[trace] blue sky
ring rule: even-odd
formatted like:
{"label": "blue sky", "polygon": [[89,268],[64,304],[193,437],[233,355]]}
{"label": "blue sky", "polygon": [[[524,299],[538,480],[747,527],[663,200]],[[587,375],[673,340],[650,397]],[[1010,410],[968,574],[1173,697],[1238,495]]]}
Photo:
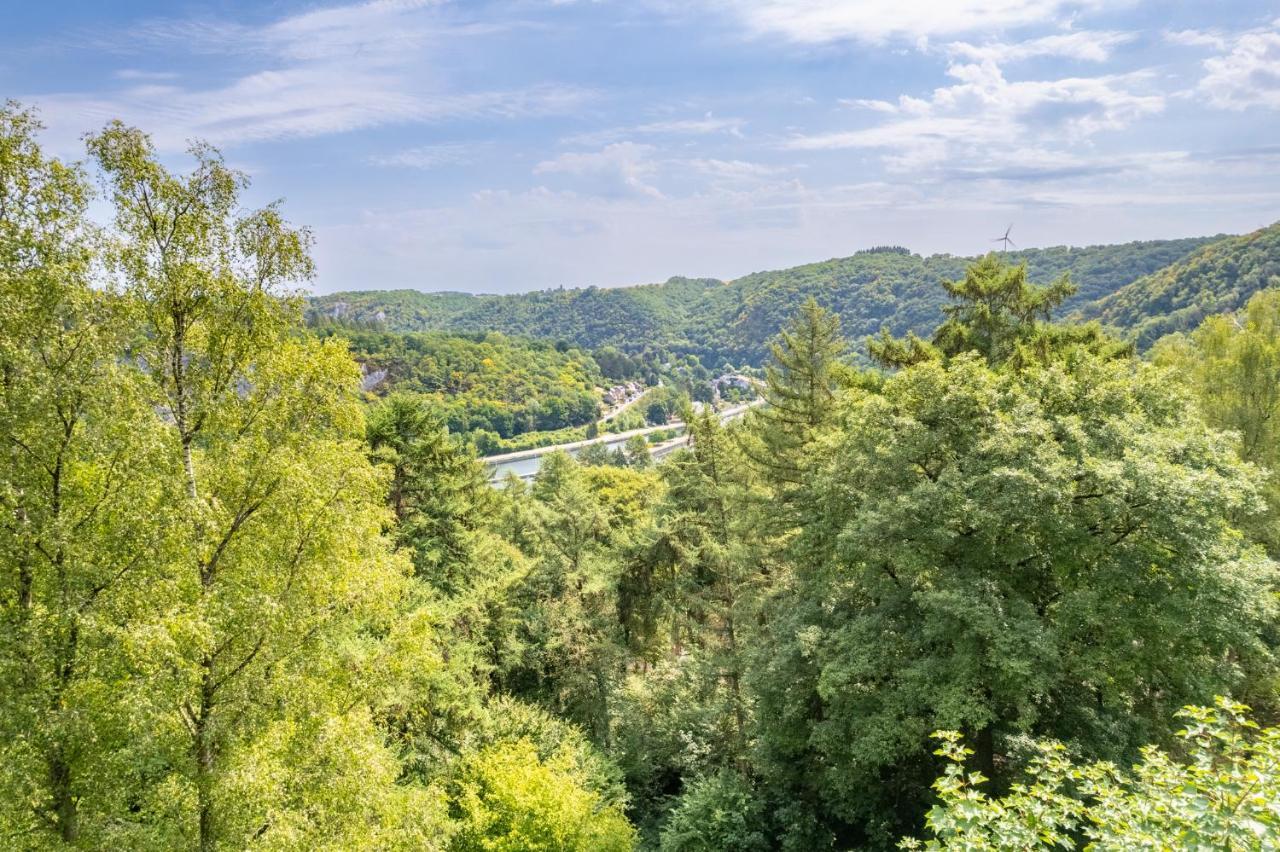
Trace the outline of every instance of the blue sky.
{"label": "blue sky", "polygon": [[335,2],[171,2],[65,0],[11,5],[0,38],[0,94],[38,107],[48,128],[45,145],[62,156],[82,157],[80,135],[117,116],[152,133],[167,162],[182,169],[186,139],[207,138],[252,177],[252,203],[283,197],[289,218],[315,229],[318,291],[388,287],[504,292],[550,287],[642,283],[679,275],[725,277],[853,253],[860,247],[893,242],[923,252],[979,253],[1009,224],[1022,247],[1250,231],[1280,218],[1280,11],[1274,2],[982,0],[498,0]]}

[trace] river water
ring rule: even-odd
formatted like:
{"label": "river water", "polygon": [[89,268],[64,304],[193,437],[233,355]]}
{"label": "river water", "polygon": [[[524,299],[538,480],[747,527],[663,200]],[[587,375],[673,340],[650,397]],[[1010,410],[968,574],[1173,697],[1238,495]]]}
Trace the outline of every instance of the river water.
{"label": "river water", "polygon": [[[513,473],[523,479],[529,479],[536,475],[546,454],[504,462],[489,466],[491,483],[498,484],[505,479],[508,473]],[[606,439],[602,442],[610,452],[622,447],[628,438]],[[684,430],[682,425],[669,427],[675,432],[680,433]],[[566,450],[571,455],[576,456],[580,448]],[[548,447],[548,453],[553,450]]]}
{"label": "river water", "polygon": [[[510,472],[525,480],[533,478],[539,470],[543,457],[558,448],[548,447],[544,452],[538,455],[488,464],[491,484],[499,485]],[[764,403],[763,399],[757,399],[749,403],[740,404],[719,413],[719,418],[723,424],[741,417],[750,409]],[[684,443],[674,439],[651,447],[655,460],[662,458]],[[635,435],[634,431],[627,435],[616,437],[606,437],[601,441],[610,452],[624,445],[630,435]],[[676,435],[682,435],[684,431],[684,423],[676,423],[666,427],[653,427],[645,431],[651,433],[663,428],[670,428]],[[564,450],[575,456],[583,447],[579,446]]]}

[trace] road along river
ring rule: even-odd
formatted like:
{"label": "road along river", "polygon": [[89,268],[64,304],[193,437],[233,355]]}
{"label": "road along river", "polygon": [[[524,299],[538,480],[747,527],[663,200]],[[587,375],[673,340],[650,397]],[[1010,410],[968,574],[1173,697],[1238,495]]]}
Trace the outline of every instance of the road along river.
{"label": "road along river", "polygon": [[[656,461],[687,443],[683,422],[674,421],[665,425],[642,428],[620,433],[602,435],[597,438],[485,457],[480,460],[489,468],[491,484],[499,484],[510,473],[527,480],[535,476],[541,464],[542,457],[552,452],[563,451],[575,456],[581,449],[593,444],[603,444],[610,450],[620,447],[631,437],[665,431],[675,431],[678,437],[650,447],[650,454]],[[763,398],[718,412],[721,422],[727,422],[743,414],[750,408],[763,403]]]}

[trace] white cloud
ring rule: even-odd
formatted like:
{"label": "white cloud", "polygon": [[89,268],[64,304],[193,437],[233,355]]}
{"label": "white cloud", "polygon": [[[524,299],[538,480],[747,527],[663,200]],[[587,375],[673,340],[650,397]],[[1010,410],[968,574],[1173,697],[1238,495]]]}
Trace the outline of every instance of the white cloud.
{"label": "white cloud", "polygon": [[[225,145],[465,119],[461,126],[349,136],[340,144],[230,153],[267,169],[300,150],[307,158],[271,176],[278,189],[313,205],[315,180],[331,180],[318,207],[294,209],[295,219],[316,222],[322,286],[437,286],[491,289],[654,280],[673,274],[731,275],[839,255],[876,243],[905,243],[921,250],[980,251],[1012,220],[1019,243],[1099,241],[1240,229],[1275,218],[1277,150],[1264,149],[1266,112],[1206,115],[1205,108],[1274,104],[1272,27],[1242,34],[1210,29],[1165,34],[1165,45],[1142,44],[1141,56],[1176,60],[1146,73],[1114,73],[1134,66],[1086,65],[1121,58],[1150,16],[1088,15],[1131,0],[858,0],[644,0],[600,5],[581,18],[547,11],[547,0],[489,3],[300,1],[267,8],[315,9],[254,26],[214,19],[143,22],[116,33],[85,36],[115,64],[60,96],[31,98],[77,153],[79,133],[117,115],[153,132],[167,151],[198,135]],[[405,193],[382,194],[386,181],[324,171],[323,157],[393,168],[443,169],[505,156],[514,158],[493,169],[470,168],[425,194],[443,206],[428,210],[395,209]],[[1175,146],[1187,121],[1208,115],[1239,150],[1232,155],[1151,149]],[[612,72],[595,78],[553,54],[576,49],[575,38],[626,57]],[[1161,124],[1144,120],[1164,108],[1166,91],[1201,76],[1204,88]],[[849,83],[855,113],[828,110],[831,81],[842,72]],[[572,117],[495,130],[469,120],[555,114]],[[626,51],[650,38],[707,51],[694,56]],[[708,10],[737,33],[771,39],[744,52],[740,42],[708,29]],[[667,23],[703,27],[676,37],[642,17],[659,9]],[[887,89],[867,73],[891,73],[914,81],[909,89]],[[480,189],[515,166],[522,172],[507,189]],[[1203,74],[1179,84],[1163,72],[1184,72],[1207,58]],[[556,38],[524,39],[508,31],[539,26]],[[477,135],[504,139],[478,151],[460,141]],[[608,34],[596,27],[613,9],[626,14]],[[862,57],[823,46],[850,41]],[[1231,15],[1199,16],[1223,28]],[[743,89],[733,79],[767,81]],[[586,87],[612,88],[607,100]],[[47,80],[75,79],[60,69]],[[528,77],[538,67],[555,77]]]}
{"label": "white cloud", "polygon": [[1276,21],[1269,29],[1246,32],[1230,39],[1222,54],[1206,59],[1203,64],[1205,74],[1196,89],[1211,105],[1222,109],[1241,110],[1256,106],[1280,109],[1280,30],[1280,21]]}
{"label": "white cloud", "polygon": [[374,210],[346,225],[316,228],[321,285],[332,289],[347,281],[377,281],[381,286],[456,287],[493,292],[556,286],[615,285],[661,280],[673,275],[731,277],[757,269],[784,266],[851,251],[906,233],[906,222],[920,217],[922,198],[914,188],[867,181],[813,190],[794,180],[720,189],[661,199],[641,194],[604,197],[538,188],[525,192],[497,190],[476,193],[461,205],[413,210]]}
{"label": "white cloud", "polygon": [[626,141],[608,145],[596,152],[568,152],[537,164],[534,169],[534,174],[562,174],[582,179],[579,183],[593,194],[608,197],[624,195],[636,195],[661,198],[663,193],[646,181],[656,172],[656,166],[651,157],[655,149],[651,146]]}
{"label": "white cloud", "polygon": [[363,62],[395,58],[425,46],[432,38],[458,31],[431,11],[444,3],[391,0],[376,0],[327,7],[299,13],[256,27],[229,21],[203,18],[151,20],[133,23],[126,32],[95,33],[87,39],[92,45],[117,52],[132,53],[142,47],[182,49],[190,53],[220,55],[250,54],[291,61],[331,60],[339,57],[365,54]]}
{"label": "white cloud", "polygon": [[59,94],[26,98],[40,105],[42,115],[56,135],[78,134],[116,117],[148,130],[162,150],[178,150],[191,138],[201,138],[222,145],[325,135],[399,123],[431,122],[486,115],[504,118],[565,112],[576,108],[592,95],[582,90],[549,86],[521,90],[462,93],[419,92],[375,72],[311,67],[254,73],[220,88],[198,89],[150,85],[130,87],[105,96]]}
{"label": "white cloud", "polygon": [[291,58],[303,60],[326,59],[343,52],[368,50],[385,56],[421,47],[439,26],[414,14],[422,10],[441,5],[440,0],[372,0],[367,2],[319,9],[283,19],[259,32],[260,40],[267,49],[285,51]]}
{"label": "white cloud", "polygon": [[867,128],[795,137],[785,146],[797,150],[824,150],[858,148],[885,150],[886,164],[899,170],[913,170],[949,162],[986,161],[1012,151],[1038,146],[1054,148],[1082,142],[1100,131],[1119,129],[1140,118],[1160,112],[1164,106],[1164,96],[1142,91],[1149,75],[1142,73],[1032,81],[1008,81],[994,60],[971,63],[955,63],[947,71],[958,83],[936,89],[927,100],[904,95],[897,102],[863,101],[854,102],[888,118]]}
{"label": "white cloud", "polygon": [[97,44],[126,52],[139,46],[226,57],[228,70],[240,69],[239,75],[222,84],[206,86],[181,85],[149,73],[124,71],[117,75],[124,85],[97,94],[65,93],[25,98],[39,105],[56,138],[72,137],[116,116],[149,129],[162,149],[180,149],[190,137],[201,137],[222,145],[329,134],[387,125],[480,116],[513,117],[568,112],[581,106],[592,94],[580,87],[548,85],[489,91],[461,90],[447,83],[432,63],[436,43],[477,29],[441,18],[437,3],[408,0],[378,0],[308,11],[258,27],[215,21],[163,21],[140,24],[123,39],[118,35],[103,35]]}
{"label": "white cloud", "polygon": [[[570,179],[569,183],[582,197],[605,198],[621,198],[632,197],[676,203],[678,198],[686,198],[707,192],[756,192],[769,185],[776,185],[782,176],[795,170],[795,166],[773,165],[739,159],[724,159],[709,157],[662,156],[662,151],[655,146],[626,141],[607,145],[596,151],[565,153],[537,164],[533,169],[535,175],[559,175]],[[668,185],[682,188],[675,198],[665,194],[655,185],[660,175]]]}
{"label": "white cloud", "polygon": [[1266,26],[1235,33],[1227,33],[1220,30],[1183,30],[1164,33],[1165,42],[1186,47],[1211,49],[1217,53],[1203,61],[1204,74],[1194,90],[1179,93],[1185,97],[1192,97],[1217,108],[1238,111],[1257,106],[1261,107],[1280,108],[1280,17]]}
{"label": "white cloud", "polygon": [[1133,39],[1134,35],[1130,33],[1105,31],[1087,31],[1081,30],[1010,43],[990,42],[977,45],[964,42],[955,42],[948,45],[947,50],[954,55],[973,61],[990,60],[999,63],[1009,62],[1038,57],[1058,57],[1091,62],[1103,62],[1109,59],[1115,48]]}
{"label": "white cloud", "polygon": [[633,132],[649,134],[674,134],[703,135],[723,132],[740,138],[743,120],[736,118],[717,118],[708,112],[703,118],[659,121],[639,125],[633,128]]}
{"label": "white cloud", "polygon": [[703,136],[723,134],[741,138],[745,122],[742,118],[726,117],[717,117],[708,112],[701,118],[670,119],[627,126],[609,128],[575,135],[562,140],[565,144],[590,146],[602,145],[636,135],[659,136]]}
{"label": "white cloud", "polygon": [[120,80],[139,81],[166,81],[175,79],[179,76],[173,72],[159,72],[128,68],[115,71],[113,76]]}
{"label": "white cloud", "polygon": [[1192,30],[1183,30],[1181,31],[1171,31],[1164,33],[1165,41],[1171,44],[1193,47],[1211,47],[1221,50],[1227,49],[1228,41],[1227,37],[1218,31]]}
{"label": "white cloud", "polygon": [[975,32],[991,32],[1061,20],[1078,10],[1101,7],[1105,0],[709,0],[713,6],[731,13],[749,32],[759,35],[776,35],[800,43],[822,43],[845,40],[879,43],[892,38],[918,39],[960,35]]}
{"label": "white cloud", "polygon": [[874,180],[808,185],[796,179],[729,185],[659,199],[640,194],[603,197],[545,189],[480,192],[460,204],[434,208],[370,210],[353,223],[317,228],[320,283],[326,289],[355,286],[442,288],[494,292],[560,286],[635,284],[680,275],[730,278],[756,270],[779,268],[850,253],[873,244],[903,244],[922,252],[980,253],[990,248],[989,238],[1015,222],[1014,236],[1022,246],[1102,243],[1251,229],[1273,219],[1275,195],[1263,174],[1206,164],[1183,152],[1160,151],[1106,158],[1038,152],[1000,158],[1002,163],[1045,172],[1106,164],[1108,175],[1019,182],[1004,172],[971,175],[966,181]]}

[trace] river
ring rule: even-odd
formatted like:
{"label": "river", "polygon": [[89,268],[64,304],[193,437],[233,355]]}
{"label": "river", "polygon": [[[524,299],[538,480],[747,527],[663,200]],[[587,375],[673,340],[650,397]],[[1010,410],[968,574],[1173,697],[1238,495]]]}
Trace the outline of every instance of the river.
{"label": "river", "polygon": [[[524,453],[506,454],[519,457],[504,460],[501,456],[481,459],[489,467],[491,483],[499,484],[509,473],[513,473],[523,479],[531,479],[539,470],[543,456],[555,451],[563,451],[575,456],[586,446],[595,443],[602,443],[611,452],[622,447],[632,435],[658,431],[672,431],[679,435],[683,434],[684,426],[681,422],[646,430],[638,430],[611,436],[603,436],[596,440],[542,448]],[[667,445],[683,443],[674,440],[651,446],[651,450],[660,457],[675,448]]]}
{"label": "river", "polygon": [[[674,431],[678,437],[651,446],[650,451],[654,459],[658,460],[685,444],[683,422],[676,422],[666,425],[656,426],[559,445],[509,453],[487,457],[481,459],[490,470],[490,483],[497,486],[511,473],[525,480],[533,478],[539,470],[543,456],[556,451],[563,451],[576,456],[579,451],[592,444],[602,443],[611,451],[621,447],[631,436],[646,435],[661,431]],[[732,407],[719,413],[722,422],[727,422],[740,416],[750,408],[763,403],[762,398],[752,402]]]}

